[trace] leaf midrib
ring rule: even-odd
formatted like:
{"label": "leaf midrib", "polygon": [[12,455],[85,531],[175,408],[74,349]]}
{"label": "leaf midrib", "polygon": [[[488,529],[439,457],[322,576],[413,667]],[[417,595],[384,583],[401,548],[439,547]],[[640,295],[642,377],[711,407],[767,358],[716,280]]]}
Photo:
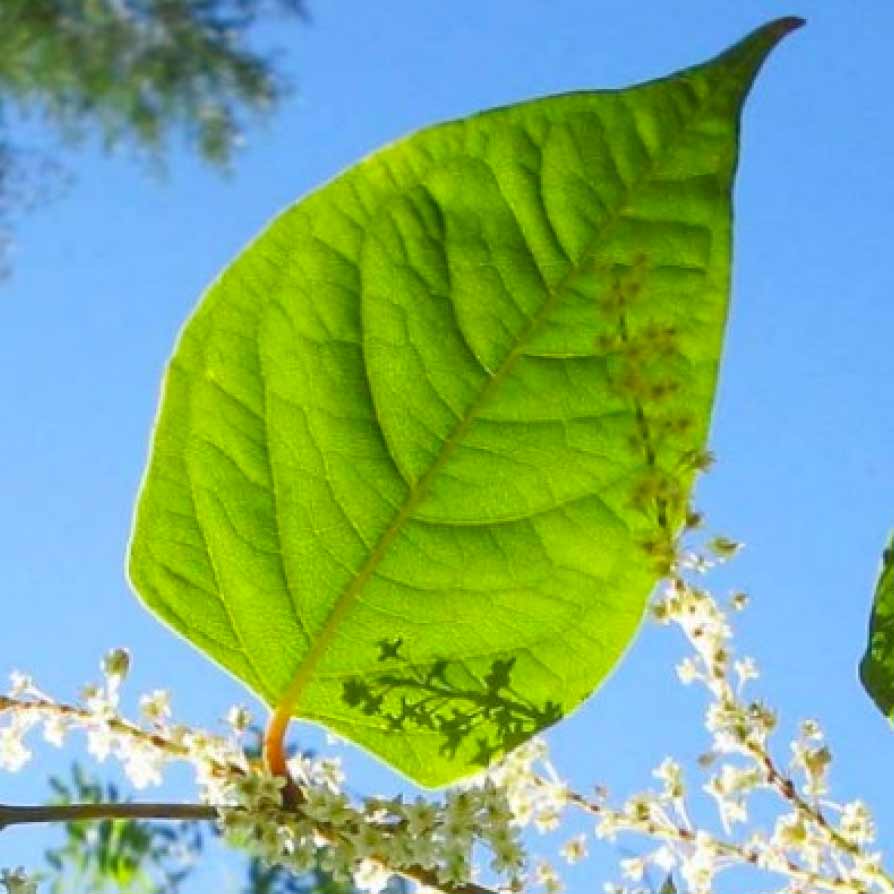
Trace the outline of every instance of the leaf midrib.
{"label": "leaf midrib", "polygon": [[520,333],[514,346],[442,445],[437,457],[411,490],[403,505],[379,540],[364,565],[337,599],[323,625],[298,667],[290,683],[276,705],[276,714],[293,716],[303,693],[325,652],[366,584],[375,572],[394,540],[428,493],[429,485],[450,458],[481,411],[508,376],[532,336],[564,296],[566,290],[588,267],[605,236],[622,218],[632,195],[650,179],[666,156],[704,111],[713,97],[712,91],[695,103],[694,111],[667,143],[645,167],[643,175],[627,188],[624,199],[606,219],[593,239],[594,246],[560,280]]}

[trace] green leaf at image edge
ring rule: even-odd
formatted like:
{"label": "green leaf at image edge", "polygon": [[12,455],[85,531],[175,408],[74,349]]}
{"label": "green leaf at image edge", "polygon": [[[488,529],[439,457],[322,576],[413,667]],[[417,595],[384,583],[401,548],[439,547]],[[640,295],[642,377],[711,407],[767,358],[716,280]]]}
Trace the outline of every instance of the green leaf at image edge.
{"label": "green leaf at image edge", "polygon": [[866,691],[885,716],[894,721],[894,535],[893,533],[883,554],[882,563],[875,591],[869,626],[868,643],[859,668],[860,679]]}
{"label": "green leaf at image edge", "polygon": [[706,441],[728,303],[730,268],[730,198],[742,102],[767,52],[801,21],[787,18],[766,26],[708,64],[633,88],[547,97],[429,128],[374,154],[282,213],[213,284],[182,332],[169,366],[131,541],[129,573],[144,604],[271,704],[323,725],[377,754],[421,784],[440,785],[470,773],[571,711],[604,679],[630,642],[687,508],[689,490]]}

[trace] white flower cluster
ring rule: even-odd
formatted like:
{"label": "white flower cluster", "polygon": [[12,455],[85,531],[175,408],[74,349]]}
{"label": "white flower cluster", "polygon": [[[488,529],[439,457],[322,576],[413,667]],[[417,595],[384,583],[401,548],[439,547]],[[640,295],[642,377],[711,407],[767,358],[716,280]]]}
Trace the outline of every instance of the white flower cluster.
{"label": "white flower cluster", "polygon": [[[488,775],[474,784],[455,789],[439,801],[376,798],[354,803],[341,791],[344,778],[338,759],[297,756],[287,766],[299,793],[298,804],[284,808],[282,794],[287,780],[270,775],[257,761],[249,760],[240,739],[252,723],[245,708],[234,707],[226,717],[232,734],[223,737],[172,723],[169,694],[159,689],[139,699],[142,724],[131,723],[119,714],[120,688],[131,662],[125,650],[114,650],[102,662],[104,682],[85,687],[79,705],[59,704],[39,689],[30,678],[14,673],[9,696],[0,698],[0,766],[13,772],[22,768],[31,756],[25,736],[41,725],[46,739],[60,746],[68,733],[78,728],[86,733],[89,752],[100,762],[111,756],[119,761],[137,789],[160,783],[166,763],[185,760],[193,765],[202,801],[217,808],[223,828],[230,838],[257,855],[302,873],[318,865],[338,879],[351,880],[362,890],[379,891],[396,872],[445,891],[469,882],[473,875],[473,852],[484,848],[490,855],[489,870],[509,888],[521,888],[525,859],[519,838],[521,823],[515,821],[508,797]],[[515,756],[502,772],[518,774],[524,761],[534,759],[538,745]]]}
{"label": "white flower cluster", "polygon": [[25,738],[34,728],[41,727],[46,741],[60,748],[71,731],[80,730],[86,734],[88,751],[99,763],[111,756],[118,760],[136,789],[161,784],[164,765],[173,760],[189,760],[196,768],[200,784],[224,773],[227,767],[244,771],[247,767],[242,748],[236,737],[211,736],[171,724],[170,696],[164,691],[158,690],[140,698],[140,707],[146,727],[126,721],[118,712],[121,686],[129,669],[130,657],[125,649],[116,649],[107,654],[101,663],[103,683],[86,685],[82,690],[80,703],[76,705],[60,704],[39,689],[31,678],[18,672],[12,673],[9,696],[0,699],[0,754],[0,768],[15,772],[20,769],[33,757]]}
{"label": "white flower cluster", "polygon": [[491,781],[450,791],[442,801],[372,798],[354,805],[340,789],[330,761],[326,767],[301,758],[290,762],[290,772],[298,784],[300,799],[294,810],[281,807],[282,779],[258,773],[228,782],[220,794],[231,807],[221,810],[224,829],[231,840],[271,863],[277,863],[300,873],[319,865],[337,880],[352,880],[359,889],[380,891],[395,872],[434,886],[461,886],[473,878],[473,851],[477,845],[486,847],[490,855],[490,870],[510,888],[520,888],[524,859],[518,831],[505,795]]}
{"label": "white flower cluster", "polygon": [[[548,834],[560,827],[569,809],[596,817],[595,837],[611,839],[624,832],[655,840],[654,849],[620,862],[625,884],[605,886],[609,894],[642,894],[647,869],[653,865],[691,894],[710,894],[719,872],[740,865],[783,877],[780,894],[894,894],[894,881],[883,871],[880,853],[872,849],[876,829],[867,807],[860,800],[839,805],[827,799],[831,753],[816,721],[804,721],[792,746],[789,765],[780,770],[768,747],[778,720],[770,708],[745,694],[759,672],[753,659],[733,656],[729,616],[707,592],[675,575],[652,611],[659,623],[679,626],[694,651],[676,667],[683,684],[700,683],[710,695],[704,719],[712,744],[699,761],[708,778],[701,788],[716,805],[720,823],[717,832],[692,822],[683,768],[669,757],[653,772],[658,785],[612,808],[604,791],[589,799],[571,790],[555,771],[543,740],[533,739],[480,776],[436,798],[351,798],[344,792],[344,775],[337,759],[297,756],[288,761],[289,780],[274,776],[247,755],[241,738],[252,724],[247,710],[233,707],[227,716],[230,733],[220,736],[174,724],[168,694],[158,690],[140,698],[141,724],[130,722],[118,714],[119,690],[131,662],[125,650],[115,650],[103,660],[104,683],[85,688],[80,705],[57,704],[23,674],[14,674],[9,697],[0,697],[0,767],[17,771],[31,758],[25,736],[40,725],[47,740],[58,745],[74,727],[86,732],[89,750],[97,759],[118,758],[136,788],[160,782],[165,764],[178,759],[193,764],[202,800],[215,808],[228,839],[254,854],[300,873],[319,867],[365,891],[380,892],[393,874],[402,875],[422,888],[460,894],[532,891],[559,894],[564,886],[553,862],[528,858],[521,841],[525,828]],[[750,827],[749,799],[757,791],[772,792],[781,808],[770,829]],[[588,837],[579,833],[563,845],[558,853],[569,865],[588,857]],[[36,887],[19,869],[0,878],[9,894],[34,894]],[[711,561],[698,559],[677,566],[702,571]],[[735,551],[730,540],[712,550],[720,558]],[[736,593],[730,608],[741,611],[748,598]]]}
{"label": "white flower cluster", "polygon": [[[247,758],[240,739],[252,722],[246,709],[234,707],[226,717],[232,734],[221,737],[172,723],[169,694],[159,690],[139,698],[142,725],[129,722],[118,713],[121,686],[131,662],[125,650],[114,650],[102,661],[104,684],[85,687],[80,705],[59,704],[37,688],[31,679],[15,673],[8,699],[0,697],[1,766],[18,771],[31,756],[24,737],[34,727],[43,726],[45,738],[60,745],[75,728],[86,732],[90,753],[100,761],[110,756],[118,760],[137,789],[160,782],[166,763],[185,760],[193,765],[202,801],[216,807],[229,839],[268,861],[302,872],[319,865],[337,879],[352,880],[360,890],[379,891],[393,874],[401,874],[427,887],[449,891],[466,887],[477,875],[486,874],[503,890],[540,889],[555,894],[562,888],[556,868],[544,860],[529,868],[521,840],[522,829],[530,825],[542,833],[556,829],[570,794],[547,757],[545,742],[534,739],[480,776],[449,791],[443,798],[373,798],[353,803],[343,791],[344,776],[338,759],[295,756],[287,767],[300,795],[296,806],[283,807],[284,779],[272,776],[258,763]],[[570,863],[587,855],[583,840],[569,842],[562,854]]]}
{"label": "white flower cluster", "polygon": [[[621,862],[622,873],[629,882],[640,882],[649,863],[677,875],[691,894],[709,894],[718,872],[734,866],[749,866],[783,876],[786,880],[779,894],[802,894],[822,891],[855,894],[894,893],[894,881],[883,871],[880,853],[866,849],[874,841],[874,825],[867,807],[859,801],[841,805],[819,798],[827,794],[831,755],[816,721],[805,721],[791,746],[793,757],[787,769],[780,770],[769,751],[769,740],[778,723],[774,712],[760,701],[745,699],[746,685],[759,676],[754,659],[734,659],[730,643],[731,629],[727,615],[711,595],[676,576],[652,609],[657,621],[681,627],[694,652],[676,667],[682,683],[701,682],[711,695],[705,716],[706,727],[712,738],[711,748],[698,762],[711,773],[702,789],[714,800],[725,838],[691,823],[681,767],[669,758],[654,773],[663,784],[661,791],[635,795],[619,810],[600,803],[573,802],[599,817],[597,836],[613,838],[619,832],[636,832],[663,842],[655,852]],[[782,808],[771,831],[749,828],[748,798],[758,790],[774,792]],[[747,597],[736,593],[730,606],[735,612],[745,608]],[[606,888],[613,892],[642,890],[613,885]],[[689,566],[701,570],[700,562]]]}

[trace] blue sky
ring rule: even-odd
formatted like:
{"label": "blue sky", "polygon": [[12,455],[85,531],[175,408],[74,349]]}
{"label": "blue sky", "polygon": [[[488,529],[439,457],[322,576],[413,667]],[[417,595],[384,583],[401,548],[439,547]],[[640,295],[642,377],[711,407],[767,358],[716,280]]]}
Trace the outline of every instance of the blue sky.
{"label": "blue sky", "polygon": [[[618,87],[662,75],[711,56],[765,20],[787,14],[804,15],[809,26],[788,39],[765,66],[746,109],[737,187],[733,301],[711,441],[719,465],[699,484],[696,501],[715,529],[748,544],[742,556],[712,579],[718,593],[742,586],[754,599],[739,625],[739,649],[757,658],[764,674],[756,689],[781,711],[784,732],[803,716],[821,718],[834,752],[833,792],[842,799],[864,795],[877,811],[883,845],[894,837],[894,733],[860,690],[856,675],[880,550],[894,522],[894,266],[891,262],[894,138],[891,116],[893,6],[886,0],[847,3],[706,1],[461,0],[448,4],[391,1],[375,4],[314,4],[312,27],[283,23],[263,30],[298,89],[267,126],[251,130],[233,176],[223,179],[177,151],[162,182],[124,156],[108,158],[89,144],[67,158],[75,181],[63,197],[20,221],[14,276],[0,286],[6,348],[0,355],[0,403],[5,409],[0,451],[0,557],[3,567],[0,670],[23,668],[62,698],[96,675],[99,656],[112,645],[128,645],[136,657],[131,689],[171,688],[178,717],[199,724],[215,724],[231,703],[250,699],[241,687],[146,613],[129,592],[122,570],[132,507],[141,474],[162,370],[180,325],[209,281],[277,211],[379,146],[424,125],[536,95],[593,87]],[[606,781],[620,795],[650,784],[650,770],[668,753],[691,759],[703,750],[700,694],[680,688],[671,670],[683,651],[674,634],[647,624],[616,673],[589,703],[549,734],[558,764],[577,786]],[[0,781],[0,802],[39,802],[46,793],[45,775],[66,768],[71,756],[41,750],[41,765]],[[45,828],[0,834],[0,867],[32,861],[58,834]],[[363,755],[345,750],[350,775],[358,791],[391,791],[406,784]],[[615,853],[608,846],[571,877],[576,892],[608,879]],[[221,889],[218,866],[190,884],[188,894]],[[317,731],[299,730],[301,744],[320,745]],[[189,797],[177,779],[166,790],[173,797]],[[40,127],[31,121],[22,132],[38,140]]]}

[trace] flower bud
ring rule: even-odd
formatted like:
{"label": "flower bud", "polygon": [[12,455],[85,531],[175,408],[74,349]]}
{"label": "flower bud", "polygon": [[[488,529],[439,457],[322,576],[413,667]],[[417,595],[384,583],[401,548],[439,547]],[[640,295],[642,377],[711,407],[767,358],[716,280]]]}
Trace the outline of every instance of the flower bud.
{"label": "flower bud", "polygon": [[126,676],[130,667],[130,655],[129,651],[123,648],[117,648],[108,652],[103,659],[101,663],[101,669],[103,674],[108,678],[115,678],[119,681],[123,680]]}

